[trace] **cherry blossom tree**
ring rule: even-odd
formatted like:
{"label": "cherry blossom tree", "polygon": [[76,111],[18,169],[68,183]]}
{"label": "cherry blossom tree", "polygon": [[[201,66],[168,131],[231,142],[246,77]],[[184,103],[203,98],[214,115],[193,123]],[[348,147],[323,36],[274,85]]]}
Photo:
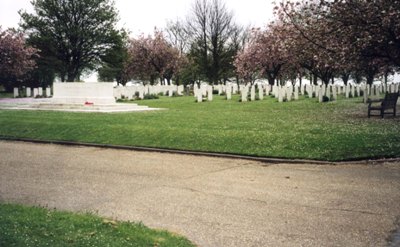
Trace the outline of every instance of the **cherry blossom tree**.
{"label": "cherry blossom tree", "polygon": [[24,37],[22,33],[17,32],[13,30],[2,30],[0,26],[0,79],[4,82],[7,90],[11,90],[11,87],[17,85],[25,78],[28,72],[35,68],[35,64],[34,57],[37,56],[37,50],[33,48],[26,45]]}
{"label": "cherry blossom tree", "polygon": [[174,75],[178,74],[182,66],[185,62],[185,58],[180,52],[180,51],[170,45],[164,37],[162,32],[155,30],[154,36],[141,36],[136,39],[131,39],[128,49],[129,58],[126,67],[127,74],[134,78],[135,77],[152,81],[158,76],[162,84],[165,78],[169,85]]}
{"label": "cherry blossom tree", "polygon": [[398,20],[400,16],[399,0],[387,1],[382,0],[366,1],[344,0],[328,1],[320,0],[296,1],[284,0],[275,7],[277,18],[288,26],[292,26],[294,31],[291,36],[296,37],[292,46],[292,54],[298,56],[300,64],[327,83],[333,75],[340,75],[346,84],[350,74],[360,70],[367,79],[367,83],[372,83],[375,76],[382,70],[387,70],[388,66],[394,69],[399,68],[400,56],[400,25]]}

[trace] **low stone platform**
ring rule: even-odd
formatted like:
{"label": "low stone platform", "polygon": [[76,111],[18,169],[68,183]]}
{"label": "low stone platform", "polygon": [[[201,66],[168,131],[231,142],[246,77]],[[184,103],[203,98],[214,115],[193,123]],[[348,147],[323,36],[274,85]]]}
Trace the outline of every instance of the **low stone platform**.
{"label": "low stone platform", "polygon": [[45,99],[23,98],[8,98],[6,99],[0,99],[0,109],[19,110],[40,110],[53,111],[76,112],[97,112],[102,113],[125,112],[132,112],[143,111],[160,110],[160,108],[150,108],[147,106],[140,106],[134,103],[123,103],[101,104],[62,104],[55,102],[51,99]]}

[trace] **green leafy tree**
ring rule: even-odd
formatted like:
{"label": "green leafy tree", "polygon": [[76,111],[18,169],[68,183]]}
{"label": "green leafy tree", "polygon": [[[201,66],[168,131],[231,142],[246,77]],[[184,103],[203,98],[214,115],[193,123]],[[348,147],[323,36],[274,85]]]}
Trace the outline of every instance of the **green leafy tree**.
{"label": "green leafy tree", "polygon": [[121,84],[125,85],[129,79],[125,72],[124,68],[129,56],[128,53],[128,36],[126,32],[123,31],[118,33],[116,32],[114,37],[114,44],[112,48],[102,57],[102,63],[100,68],[98,69],[99,81],[116,81]]}
{"label": "green leafy tree", "polygon": [[50,64],[61,80],[70,82],[80,80],[81,74],[85,71],[93,70],[115,45],[115,35],[119,32],[115,27],[117,19],[117,13],[113,2],[109,0],[33,0],[31,2],[34,8],[34,14],[20,11],[22,21],[20,25],[29,35],[29,43],[41,51],[41,57],[48,60],[43,63]]}

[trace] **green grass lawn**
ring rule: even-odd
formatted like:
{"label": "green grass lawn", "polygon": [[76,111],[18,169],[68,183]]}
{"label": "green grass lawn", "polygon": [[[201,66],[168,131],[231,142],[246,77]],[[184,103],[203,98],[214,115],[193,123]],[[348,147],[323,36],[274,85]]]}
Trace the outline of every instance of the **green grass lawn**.
{"label": "green grass lawn", "polygon": [[388,118],[383,120],[378,117],[367,119],[367,106],[361,103],[361,99],[340,99],[335,102],[317,103],[315,99],[301,99],[297,101],[278,103],[276,99],[269,97],[263,101],[240,103],[238,95],[228,102],[221,96],[215,96],[213,102],[195,103],[193,97],[178,97],[174,98],[162,97],[160,99],[139,101],[139,104],[168,109],[161,111],[105,114],[97,113],[80,113],[17,111],[6,110],[0,111],[0,136],[52,140],[78,141],[92,143],[128,145],[228,153],[257,156],[290,158],[313,159],[335,161],[365,158],[400,157],[400,118]]}
{"label": "green grass lawn", "polygon": [[137,224],[125,222],[118,222],[111,220],[107,220],[91,214],[76,214],[45,209],[34,207],[29,207],[7,204],[0,204],[0,246],[106,246],[147,246],[151,247],[158,246],[167,246],[174,247],[195,246],[186,239],[170,233],[166,231],[154,230],[148,228],[141,224]]}

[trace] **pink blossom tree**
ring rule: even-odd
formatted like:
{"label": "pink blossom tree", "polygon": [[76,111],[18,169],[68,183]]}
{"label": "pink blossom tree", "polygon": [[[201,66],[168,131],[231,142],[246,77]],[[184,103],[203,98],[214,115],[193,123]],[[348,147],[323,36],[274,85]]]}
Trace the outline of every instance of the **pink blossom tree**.
{"label": "pink blossom tree", "polygon": [[2,30],[0,26],[0,77],[2,81],[6,83],[6,89],[10,90],[13,85],[16,86],[26,77],[27,73],[34,69],[36,64],[33,57],[37,56],[37,50],[33,48],[26,45],[24,37],[22,33],[19,33],[13,30]]}
{"label": "pink blossom tree", "polygon": [[148,36],[140,36],[139,38],[130,40],[130,44],[128,48],[129,59],[126,65],[127,74],[133,77],[137,77],[141,79],[148,79],[152,82],[157,76],[163,84],[164,79],[166,79],[169,85],[174,75],[178,74],[180,70],[185,62],[184,56],[175,48],[168,43],[164,37],[162,32],[155,30],[154,37]]}

